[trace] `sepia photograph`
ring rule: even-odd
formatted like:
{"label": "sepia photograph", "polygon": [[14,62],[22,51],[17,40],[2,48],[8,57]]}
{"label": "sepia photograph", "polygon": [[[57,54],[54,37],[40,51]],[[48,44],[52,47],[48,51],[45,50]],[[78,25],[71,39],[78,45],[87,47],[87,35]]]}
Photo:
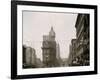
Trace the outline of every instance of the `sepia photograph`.
{"label": "sepia photograph", "polygon": [[23,46],[22,44],[23,50],[23,65],[22,65],[24,69],[35,68],[44,68],[61,67],[80,66],[89,66],[90,62],[90,56],[89,41],[90,43],[89,34],[89,14],[68,13],[52,12],[44,12],[28,11],[24,11],[22,12],[23,20],[23,29],[22,27],[23,33]]}
{"label": "sepia photograph", "polygon": [[97,6],[93,5],[85,5],[71,4],[51,3],[42,2],[24,1],[12,1],[11,6],[11,15],[12,13],[11,21],[12,25],[11,26],[12,35],[11,42],[12,46],[11,49],[11,75],[12,79],[32,78],[47,77],[69,76],[76,75],[82,75],[97,74],[97,40],[96,42],[97,36]]}

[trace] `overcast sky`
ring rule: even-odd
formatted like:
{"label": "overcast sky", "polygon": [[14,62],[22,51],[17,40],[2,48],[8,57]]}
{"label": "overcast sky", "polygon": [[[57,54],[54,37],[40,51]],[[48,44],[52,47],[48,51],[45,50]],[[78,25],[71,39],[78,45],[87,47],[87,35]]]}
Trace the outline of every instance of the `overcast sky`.
{"label": "overcast sky", "polygon": [[72,39],[76,37],[76,31],[75,26],[77,15],[78,14],[66,13],[60,13],[44,12],[39,12],[27,11],[23,11],[23,44],[29,46],[33,47],[36,51],[36,53],[37,57],[41,59],[42,61],[42,51],[41,46],[42,48],[43,35],[48,35],[51,28],[51,26],[52,26],[56,34],[56,38],[55,38],[57,43],[59,43],[60,47],[60,53],[62,54],[60,54],[62,58],[67,58],[69,54],[69,46],[71,42],[71,38]]}

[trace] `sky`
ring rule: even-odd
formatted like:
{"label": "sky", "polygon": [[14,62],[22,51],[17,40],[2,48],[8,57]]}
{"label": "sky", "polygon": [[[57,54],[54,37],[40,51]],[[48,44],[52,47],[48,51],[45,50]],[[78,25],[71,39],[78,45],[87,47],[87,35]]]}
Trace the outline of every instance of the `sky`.
{"label": "sky", "polygon": [[77,17],[77,14],[73,13],[61,13],[57,12],[59,13],[51,12],[41,12],[27,11],[23,11],[23,44],[27,46],[30,46],[36,50],[36,55],[38,59],[39,57],[42,61],[42,50],[41,46],[42,48],[43,35],[48,35],[51,28],[52,26],[54,30],[56,34],[56,35],[55,39],[58,44],[59,42],[60,48],[60,54],[61,58],[68,58],[69,52],[69,47],[71,43],[71,40],[74,38],[76,38],[76,32],[75,25]]}

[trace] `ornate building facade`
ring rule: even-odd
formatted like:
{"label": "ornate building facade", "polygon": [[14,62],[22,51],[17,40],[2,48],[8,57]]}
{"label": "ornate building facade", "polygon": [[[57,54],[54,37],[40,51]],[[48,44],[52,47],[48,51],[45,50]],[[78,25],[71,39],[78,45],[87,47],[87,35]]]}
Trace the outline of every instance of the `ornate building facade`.
{"label": "ornate building facade", "polygon": [[90,51],[89,53],[90,49],[89,45],[90,46],[89,44],[90,42],[89,31],[89,25],[90,27],[89,20],[89,14],[79,14],[77,18],[77,21],[75,26],[76,28],[76,36],[77,40],[76,44],[77,42],[76,49],[77,57],[80,64],[80,65],[87,66],[91,63],[89,62],[90,60]]}
{"label": "ornate building facade", "polygon": [[[71,51],[70,55],[75,58],[72,59],[72,62],[70,62],[71,67],[72,66],[76,65],[74,66],[87,66],[91,63],[89,62],[90,60],[90,44],[89,46],[90,42],[89,31],[89,25],[90,27],[89,22],[89,14],[78,14],[75,26],[76,30],[76,36],[75,47],[74,45],[75,50],[71,49],[69,50],[71,50],[70,53]],[[73,48],[73,43],[71,44],[72,46]]]}
{"label": "ornate building facade", "polygon": [[49,33],[49,35],[43,35],[43,40],[42,49],[43,61],[44,67],[53,67],[57,66],[57,62],[55,61],[57,61],[56,56],[56,44],[55,37],[56,35],[53,29],[53,27],[51,27],[51,29]]}
{"label": "ornate building facade", "polygon": [[74,61],[77,61],[75,60],[76,54],[76,39],[72,39],[71,42],[70,49],[69,50],[70,52],[68,60],[68,65],[71,66],[72,66],[72,63],[74,63],[72,62],[77,63],[75,62]]}
{"label": "ornate building facade", "polygon": [[27,46],[23,45],[23,68],[33,68],[37,67],[36,64],[36,58],[35,49]]}

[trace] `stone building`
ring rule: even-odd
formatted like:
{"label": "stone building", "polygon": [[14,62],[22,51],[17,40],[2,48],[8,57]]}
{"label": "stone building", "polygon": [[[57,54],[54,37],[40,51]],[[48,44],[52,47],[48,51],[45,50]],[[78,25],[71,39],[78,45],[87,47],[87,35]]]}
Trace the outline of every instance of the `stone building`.
{"label": "stone building", "polygon": [[62,61],[60,55],[60,47],[59,43],[56,43],[56,54],[57,64],[58,66],[62,66]]}
{"label": "stone building", "polygon": [[90,56],[89,51],[90,51],[89,48],[89,41],[90,43],[89,36],[89,25],[90,27],[89,22],[89,14],[79,14],[77,18],[76,25],[75,24],[76,32],[77,41],[76,44],[77,42],[76,51],[78,60],[80,64],[81,65],[85,66],[83,65],[89,65],[89,56],[90,58],[89,54]]}
{"label": "stone building", "polygon": [[36,58],[37,60],[36,56],[36,52],[34,48],[32,48],[31,51],[31,65],[32,67],[36,67]]}
{"label": "stone building", "polygon": [[72,66],[73,62],[75,63],[74,60],[75,62],[76,52],[76,39],[72,39],[71,42],[70,48],[69,52],[70,52],[68,60],[68,65],[71,66]]}
{"label": "stone building", "polygon": [[25,56],[26,55],[25,59],[26,61],[26,65],[29,66],[31,65],[31,48],[29,47],[27,47],[26,50],[25,54],[26,52]]}
{"label": "stone building", "polygon": [[68,62],[68,66],[71,66],[72,62],[72,45],[70,43],[69,47],[69,51]]}
{"label": "stone building", "polygon": [[[75,52],[72,48],[71,50],[70,53],[71,51],[70,55],[75,55],[73,59],[71,60],[73,61],[69,63],[74,66],[74,65],[77,66],[86,66],[90,64],[89,60],[90,62],[89,58],[90,60],[90,55],[89,50],[90,52],[89,42],[90,44],[89,35],[89,25],[90,27],[89,22],[89,14],[78,14],[75,26],[76,30],[76,35],[75,48]],[[72,43],[71,45],[73,45]]]}
{"label": "stone building", "polygon": [[22,61],[23,59],[22,63],[23,61],[23,67],[24,67],[26,63],[26,58],[25,60],[26,55],[25,54],[27,46],[23,45],[22,50],[23,48],[22,59],[23,57]]}
{"label": "stone building", "polygon": [[23,68],[35,68],[36,66],[36,58],[35,49],[24,45],[23,48]]}
{"label": "stone building", "polygon": [[42,46],[43,44],[42,49],[42,53],[43,51],[42,55],[43,53],[43,61],[44,67],[53,67],[57,66],[56,59],[56,44],[55,37],[55,33],[53,29],[53,27],[51,27],[51,29],[49,33],[49,35],[43,35],[43,42]]}

